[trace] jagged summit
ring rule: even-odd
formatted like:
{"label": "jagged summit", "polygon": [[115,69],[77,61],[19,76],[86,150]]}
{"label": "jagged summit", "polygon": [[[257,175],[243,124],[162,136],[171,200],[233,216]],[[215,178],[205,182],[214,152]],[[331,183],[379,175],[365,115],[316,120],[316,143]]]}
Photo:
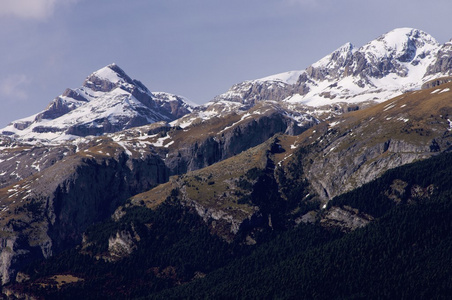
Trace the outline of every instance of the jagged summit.
{"label": "jagged summit", "polygon": [[133,127],[161,121],[172,121],[190,112],[193,107],[181,97],[165,93],[152,94],[141,82],[131,79],[117,64],[111,64],[94,72],[86,78],[82,86],[76,89],[66,89],[63,94],[57,97],[49,104],[45,110],[33,116],[15,121],[0,131],[0,133],[25,141],[56,142],[88,135],[100,135],[105,133],[114,132]]}
{"label": "jagged summit", "polygon": [[372,53],[381,56],[394,56],[400,61],[406,62],[414,59],[416,53],[421,54],[426,51],[434,49],[441,45],[430,35],[420,30],[412,28],[398,28],[384,34],[362,47],[363,50],[368,50],[372,49]]}
{"label": "jagged summit", "polygon": [[88,80],[92,80],[93,78],[97,78],[109,81],[113,83],[124,82],[132,83],[132,79],[115,63],[112,63],[92,73],[87,79]]}
{"label": "jagged summit", "polygon": [[235,85],[227,92],[216,97],[213,101],[231,101],[245,103],[252,106],[256,101],[269,100],[283,101],[317,107],[337,103],[359,103],[372,101],[381,102],[406,91],[420,88],[424,83],[433,79],[450,75],[452,53],[450,43],[441,46],[432,36],[420,30],[412,28],[397,28],[358,48],[354,47],[352,43],[347,43],[308,67],[304,70],[287,72],[255,80],[246,81]]}
{"label": "jagged summit", "polygon": [[315,63],[311,65],[311,68],[321,68],[319,67],[328,68],[333,68],[337,65],[345,65],[353,54],[354,50],[354,45],[353,47],[352,43],[348,42],[337,49],[330,54],[321,59]]}
{"label": "jagged summit", "polygon": [[124,71],[115,64],[111,64],[94,72],[89,76],[87,78],[83,84],[83,86],[90,88],[95,91],[100,91],[107,92],[117,85],[121,83],[125,83],[132,84],[132,79],[124,73]]}
{"label": "jagged summit", "polygon": [[[90,89],[94,91],[108,92],[121,85],[134,85],[139,81],[131,79],[117,64],[113,63],[94,72],[84,81],[83,86]],[[143,86],[139,86],[147,91],[149,90]]]}
{"label": "jagged summit", "polygon": [[415,67],[421,63],[431,63],[431,60],[424,58],[432,58],[431,54],[435,52],[440,45],[433,37],[422,31],[410,28],[399,28],[382,35],[374,40],[357,49],[355,49],[351,43],[347,43],[309,67],[306,70],[309,76],[316,80],[325,80],[332,81],[352,76],[370,79],[371,78],[382,78],[392,73],[402,77],[408,76],[410,67]]}

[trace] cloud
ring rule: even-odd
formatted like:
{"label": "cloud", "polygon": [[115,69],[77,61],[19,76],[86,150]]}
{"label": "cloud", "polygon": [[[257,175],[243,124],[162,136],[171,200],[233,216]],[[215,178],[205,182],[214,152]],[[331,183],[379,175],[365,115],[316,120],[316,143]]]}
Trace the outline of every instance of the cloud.
{"label": "cloud", "polygon": [[24,100],[28,98],[28,95],[23,87],[29,84],[31,81],[26,75],[22,74],[14,74],[10,75],[0,82],[0,93],[2,97],[8,98],[11,100]]}
{"label": "cloud", "polygon": [[44,20],[53,14],[57,5],[64,4],[73,3],[78,0],[2,0],[0,7],[0,16],[12,16],[24,19]]}

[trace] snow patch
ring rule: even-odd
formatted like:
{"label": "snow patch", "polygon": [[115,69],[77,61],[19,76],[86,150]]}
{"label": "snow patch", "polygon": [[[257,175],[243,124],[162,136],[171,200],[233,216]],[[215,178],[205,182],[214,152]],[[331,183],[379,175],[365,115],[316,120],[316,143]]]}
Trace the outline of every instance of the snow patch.
{"label": "snow patch", "polygon": [[174,144],[174,141],[172,141],[170,142],[163,147],[167,148],[171,145]]}
{"label": "snow patch", "polygon": [[340,121],[337,121],[329,123],[330,128],[331,127],[334,127],[342,122]]}
{"label": "snow patch", "polygon": [[125,150],[125,152],[128,156],[132,156],[132,152],[127,148],[124,142],[117,141],[119,142],[115,142],[119,145]]}
{"label": "snow patch", "polygon": [[274,81],[275,83],[280,82],[286,84],[295,84],[300,76],[300,75],[304,73],[306,71],[288,71],[290,72],[285,72],[269,76],[253,81],[254,82],[270,82]]}
{"label": "snow patch", "polygon": [[281,167],[282,163],[293,155],[294,154],[291,154],[285,157],[280,161],[278,162],[277,166],[280,167]]}
{"label": "snow patch", "polygon": [[157,141],[157,142],[151,144],[157,147],[163,147],[164,142],[169,139],[171,139],[171,137],[167,135],[167,136],[159,138]]}
{"label": "snow patch", "polygon": [[386,111],[395,107],[395,104],[388,106],[382,111]]}

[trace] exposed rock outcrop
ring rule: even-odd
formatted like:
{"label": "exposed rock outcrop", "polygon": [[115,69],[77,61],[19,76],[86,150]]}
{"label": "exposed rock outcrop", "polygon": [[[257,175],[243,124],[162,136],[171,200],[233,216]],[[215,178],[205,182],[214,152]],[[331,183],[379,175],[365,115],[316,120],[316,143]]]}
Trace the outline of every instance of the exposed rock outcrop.
{"label": "exposed rock outcrop", "polygon": [[109,256],[107,259],[114,261],[114,260],[118,260],[127,256],[131,254],[137,247],[136,243],[140,241],[140,238],[136,232],[131,233],[131,232],[124,230],[122,231],[118,231],[115,236],[111,236],[108,241],[108,252]]}
{"label": "exposed rock outcrop", "polygon": [[428,89],[439,86],[441,85],[452,81],[452,77],[441,77],[427,82],[423,84],[421,88],[424,89]]}
{"label": "exposed rock outcrop", "polygon": [[430,65],[427,69],[426,74],[426,76],[431,75],[433,75],[437,73],[441,73],[446,75],[450,75],[451,74],[452,66],[452,43],[450,40],[449,42],[443,45],[442,45],[437,54],[434,63]]}
{"label": "exposed rock outcrop", "polygon": [[374,219],[372,216],[362,213],[357,210],[347,206],[343,207],[331,207],[325,214],[321,219],[320,223],[324,226],[329,227],[339,227],[341,230],[346,232],[355,230],[356,229],[365,226]]}

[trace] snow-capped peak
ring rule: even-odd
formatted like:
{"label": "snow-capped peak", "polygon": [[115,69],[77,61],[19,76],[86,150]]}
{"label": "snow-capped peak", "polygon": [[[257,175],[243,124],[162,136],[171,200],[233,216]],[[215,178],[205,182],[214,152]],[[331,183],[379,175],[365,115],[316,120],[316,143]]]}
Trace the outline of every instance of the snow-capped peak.
{"label": "snow-capped peak", "polygon": [[249,106],[263,100],[276,100],[302,104],[310,106],[321,106],[336,103],[356,103],[374,101],[381,102],[406,91],[420,88],[424,83],[436,78],[452,74],[452,51],[449,43],[442,46],[430,35],[420,30],[412,28],[397,28],[373,40],[359,48],[355,48],[351,43],[346,43],[330,54],[324,57],[304,70],[288,72],[265,77],[257,80],[250,80],[235,85],[227,92],[216,97],[213,101],[232,101],[242,103]]}
{"label": "snow-capped peak", "polygon": [[365,52],[368,57],[371,56],[381,58],[391,56],[402,62],[406,62],[414,60],[417,56],[426,54],[439,47],[438,42],[430,35],[420,30],[411,28],[399,28],[391,31],[370,42],[362,47],[360,51]]}
{"label": "snow-capped peak", "polygon": [[333,65],[331,64],[344,64],[345,62],[352,54],[354,50],[354,46],[349,42],[347,42],[347,43],[343,45],[336,50],[330,54],[324,57],[315,63],[311,65],[313,68],[328,67]]}
{"label": "snow-capped peak", "polygon": [[94,72],[88,77],[96,77],[100,79],[107,80],[112,83],[116,83],[128,81],[130,81],[125,78],[124,74],[125,75],[124,71],[118,67],[115,63],[113,63]]}
{"label": "snow-capped peak", "polygon": [[21,119],[0,130],[0,134],[9,135],[21,140],[39,141],[45,143],[56,143],[81,136],[92,135],[99,135],[160,121],[165,121],[169,122],[190,112],[192,108],[184,98],[168,94],[153,95],[141,82],[131,79],[117,64],[111,64],[94,72],[86,79],[81,87],[76,89],[68,89],[49,104],[46,109],[30,118]]}
{"label": "snow-capped peak", "polygon": [[255,82],[265,82],[272,81],[279,82],[287,84],[292,84],[296,83],[299,77],[303,71],[288,71],[290,72],[285,72],[269,76],[259,79],[252,81]]}
{"label": "snow-capped peak", "polygon": [[89,75],[82,86],[95,91],[108,92],[121,85],[133,85],[135,84],[133,80],[117,65],[113,63],[102,68],[94,72],[90,76]]}

